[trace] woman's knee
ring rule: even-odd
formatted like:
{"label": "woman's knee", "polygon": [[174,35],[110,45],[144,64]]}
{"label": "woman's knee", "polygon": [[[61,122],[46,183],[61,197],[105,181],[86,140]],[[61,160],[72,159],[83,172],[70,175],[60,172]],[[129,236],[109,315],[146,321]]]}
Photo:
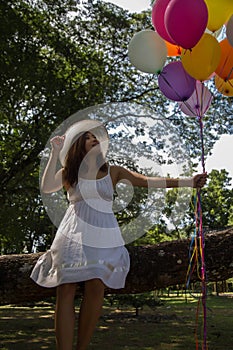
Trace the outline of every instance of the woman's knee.
{"label": "woman's knee", "polygon": [[72,283],[66,283],[68,284],[63,284],[57,287],[57,297],[68,298],[73,298],[75,297],[76,289],[76,284]]}
{"label": "woman's knee", "polygon": [[105,286],[101,279],[93,279],[85,282],[85,293],[92,293],[96,296],[97,295],[102,295],[104,294]]}

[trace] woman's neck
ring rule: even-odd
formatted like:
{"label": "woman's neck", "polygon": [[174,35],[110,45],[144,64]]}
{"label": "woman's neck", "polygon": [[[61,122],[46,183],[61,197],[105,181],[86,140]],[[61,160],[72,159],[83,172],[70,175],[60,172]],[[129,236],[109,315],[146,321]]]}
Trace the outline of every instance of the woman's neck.
{"label": "woman's neck", "polygon": [[98,173],[99,171],[99,167],[97,165],[96,161],[96,157],[90,157],[92,158],[85,159],[85,164],[82,170],[82,165],[80,169],[81,170],[80,173],[81,177],[93,179],[97,178]]}

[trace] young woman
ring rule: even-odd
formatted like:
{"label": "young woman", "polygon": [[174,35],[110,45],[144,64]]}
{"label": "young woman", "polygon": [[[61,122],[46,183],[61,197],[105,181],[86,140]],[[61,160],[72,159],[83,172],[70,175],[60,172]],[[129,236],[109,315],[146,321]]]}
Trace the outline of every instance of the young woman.
{"label": "young woman", "polygon": [[[57,191],[64,187],[70,204],[56,234],[50,250],[41,256],[32,272],[31,277],[38,284],[45,287],[57,287],[55,322],[56,341],[58,350],[72,350],[73,344],[75,321],[74,301],[77,282],[84,282],[84,294],[79,313],[77,350],[86,350],[94,330],[101,313],[105,287],[118,289],[124,287],[130,264],[128,252],[124,246],[124,241],[112,209],[112,204],[114,189],[118,181],[127,180],[134,186],[149,187],[201,187],[206,183],[207,174],[199,174],[191,178],[180,179],[149,177],[130,171],[123,167],[117,166],[109,166],[105,160],[105,146],[108,141],[107,132],[99,122],[87,120],[76,123],[71,133],[67,132],[65,136],[57,136],[51,139],[52,148],[50,157],[42,178],[42,191],[49,193]],[[57,164],[59,157],[63,167],[57,171]],[[100,142],[101,136],[104,141]]]}

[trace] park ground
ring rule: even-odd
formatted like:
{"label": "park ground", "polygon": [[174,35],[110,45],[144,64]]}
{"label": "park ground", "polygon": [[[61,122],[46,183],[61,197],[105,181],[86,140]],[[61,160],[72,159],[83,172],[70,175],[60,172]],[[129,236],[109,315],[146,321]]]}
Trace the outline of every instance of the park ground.
{"label": "park ground", "polygon": [[[203,320],[201,303],[198,309],[198,296],[179,296],[175,294],[168,296],[160,296],[158,305],[152,309],[146,306],[139,310],[140,315],[136,316],[135,309],[125,305],[119,308],[115,305],[110,306],[109,302],[105,302],[103,313],[89,348],[91,350],[176,350],[196,350],[195,330],[197,330],[199,344],[198,349],[202,349],[203,336],[202,331],[202,324]],[[17,306],[9,305],[0,307],[0,350],[38,350],[42,349],[55,350],[54,333],[54,303],[49,301],[36,303]],[[233,319],[233,297],[230,293],[216,296],[207,296],[207,350],[233,350],[233,333],[232,329]],[[199,309],[199,317],[196,316]]]}

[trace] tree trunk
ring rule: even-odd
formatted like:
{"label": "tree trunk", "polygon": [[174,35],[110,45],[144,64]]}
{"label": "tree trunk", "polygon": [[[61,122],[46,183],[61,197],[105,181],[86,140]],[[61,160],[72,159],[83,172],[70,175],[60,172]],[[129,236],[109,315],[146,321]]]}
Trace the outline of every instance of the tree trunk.
{"label": "tree trunk", "polygon": [[[125,288],[120,290],[113,290],[107,289],[105,293],[139,293],[159,289],[178,284],[185,284],[186,276],[189,260],[188,256],[190,239],[168,242],[164,242],[157,245],[128,247],[131,260],[131,268],[128,275]],[[42,288],[35,284],[29,277],[32,269],[42,252],[36,254],[8,255],[0,256],[0,304],[14,304],[31,301],[38,301],[55,295],[55,288]],[[205,237],[205,259],[208,282],[213,282],[226,280],[233,276],[233,227],[224,231],[208,233]],[[197,275],[194,271],[191,282],[199,281]],[[77,289],[77,295],[81,293],[80,289]]]}

